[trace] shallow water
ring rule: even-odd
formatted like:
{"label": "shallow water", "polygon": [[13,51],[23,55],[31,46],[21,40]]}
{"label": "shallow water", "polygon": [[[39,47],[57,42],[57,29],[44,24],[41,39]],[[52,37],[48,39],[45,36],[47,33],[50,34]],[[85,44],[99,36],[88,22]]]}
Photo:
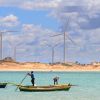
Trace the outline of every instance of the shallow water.
{"label": "shallow water", "polygon": [[[52,80],[54,76],[58,76],[60,77],[59,84],[61,84],[70,83],[74,85],[79,85],[77,86],[73,86],[69,91],[65,91],[47,92],[20,92],[19,90],[15,91],[16,87],[17,86],[8,85],[7,88],[3,89],[0,89],[0,100],[100,100],[100,72],[34,72],[36,80],[35,79],[35,84],[38,85],[51,85],[53,84],[53,80]],[[18,85],[25,76],[27,72],[0,72],[0,82],[9,82],[18,83]],[[31,85],[30,78],[28,75],[27,78],[24,80],[23,85]]]}

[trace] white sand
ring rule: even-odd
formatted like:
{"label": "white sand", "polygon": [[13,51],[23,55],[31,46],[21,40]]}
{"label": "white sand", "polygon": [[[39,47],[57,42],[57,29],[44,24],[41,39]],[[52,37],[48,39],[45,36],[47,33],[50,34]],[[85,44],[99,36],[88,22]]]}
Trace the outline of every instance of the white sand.
{"label": "white sand", "polygon": [[37,71],[100,71],[100,66],[86,65],[85,66],[79,65],[66,66],[58,64],[59,65],[53,65],[53,66],[48,64],[38,63],[17,63],[5,62],[1,64],[0,62],[0,71],[32,71],[30,70]]}

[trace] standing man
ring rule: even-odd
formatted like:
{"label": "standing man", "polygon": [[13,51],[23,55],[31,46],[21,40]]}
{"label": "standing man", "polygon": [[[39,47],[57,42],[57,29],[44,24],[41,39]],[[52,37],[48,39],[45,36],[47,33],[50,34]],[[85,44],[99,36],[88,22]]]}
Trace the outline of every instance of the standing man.
{"label": "standing man", "polygon": [[34,87],[35,81],[34,72],[32,70],[31,73],[28,73],[29,76],[31,76],[31,82]]}

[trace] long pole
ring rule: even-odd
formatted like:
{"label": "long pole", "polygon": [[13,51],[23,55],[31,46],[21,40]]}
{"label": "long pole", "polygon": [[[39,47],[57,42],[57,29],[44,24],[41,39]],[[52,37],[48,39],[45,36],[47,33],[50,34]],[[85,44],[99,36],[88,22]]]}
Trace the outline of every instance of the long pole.
{"label": "long pole", "polygon": [[23,79],[22,79],[20,83],[15,90],[16,92],[19,87],[20,85],[21,87],[21,85],[26,78],[28,74],[27,73]]}

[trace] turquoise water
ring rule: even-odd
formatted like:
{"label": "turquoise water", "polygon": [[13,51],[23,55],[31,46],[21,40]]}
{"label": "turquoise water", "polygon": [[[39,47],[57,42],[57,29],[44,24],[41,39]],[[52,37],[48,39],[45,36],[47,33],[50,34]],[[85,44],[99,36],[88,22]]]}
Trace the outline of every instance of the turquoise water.
{"label": "turquoise water", "polygon": [[[73,86],[69,91],[65,91],[47,92],[20,92],[19,90],[15,91],[16,87],[17,86],[14,86],[8,85],[7,88],[3,89],[0,89],[0,100],[100,100],[100,72],[34,72],[36,80],[36,85],[49,85],[53,84],[53,80],[52,80],[54,76],[58,76],[60,77],[59,84],[72,83],[70,84],[79,85],[77,86]],[[0,82],[9,82],[20,83],[20,82],[25,76],[27,72],[0,72]],[[31,85],[30,78],[29,76],[24,80],[23,85]]]}

